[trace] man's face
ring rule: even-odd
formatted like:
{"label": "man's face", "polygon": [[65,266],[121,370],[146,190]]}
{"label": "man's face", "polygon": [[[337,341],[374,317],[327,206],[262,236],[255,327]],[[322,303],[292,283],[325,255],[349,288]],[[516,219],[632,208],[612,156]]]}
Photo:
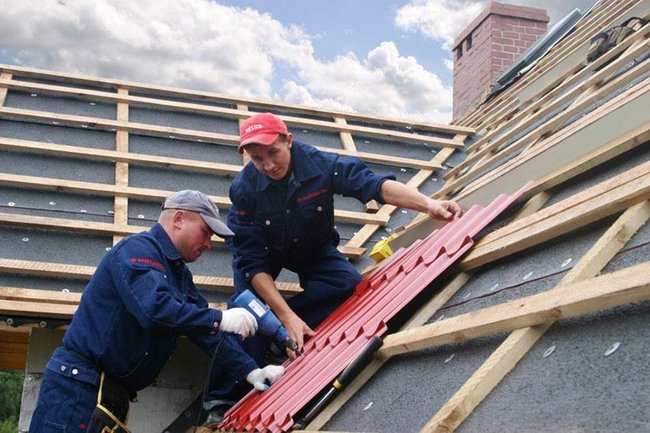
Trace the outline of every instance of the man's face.
{"label": "man's face", "polygon": [[264,145],[252,143],[246,146],[245,150],[250,156],[253,163],[257,170],[274,180],[281,180],[287,175],[291,167],[291,153],[292,135],[285,136],[279,136],[273,144],[269,145]]}
{"label": "man's face", "polygon": [[176,220],[175,224],[178,230],[176,235],[174,244],[177,250],[185,262],[192,262],[199,258],[204,252],[212,249],[211,238],[213,232],[198,213],[186,211],[182,211],[182,218]]}

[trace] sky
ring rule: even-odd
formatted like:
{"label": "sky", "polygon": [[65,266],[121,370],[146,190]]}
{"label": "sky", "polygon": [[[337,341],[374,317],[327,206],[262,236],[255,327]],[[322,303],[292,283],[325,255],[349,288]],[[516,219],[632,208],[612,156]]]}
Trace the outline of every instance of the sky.
{"label": "sky", "polygon": [[[346,111],[433,123],[447,123],[451,120],[452,100],[452,45],[455,38],[489,3],[485,0],[187,0],[0,0],[0,63],[115,79],[220,93],[225,95],[299,104],[329,110]],[[588,10],[596,0],[547,0],[543,3],[551,19],[549,27],[574,9]],[[509,3],[538,7],[539,2],[532,0],[510,0]]]}

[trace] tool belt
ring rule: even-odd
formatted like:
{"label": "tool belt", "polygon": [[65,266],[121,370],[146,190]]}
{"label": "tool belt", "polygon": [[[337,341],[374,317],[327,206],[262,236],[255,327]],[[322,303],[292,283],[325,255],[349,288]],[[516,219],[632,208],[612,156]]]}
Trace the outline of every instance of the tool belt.
{"label": "tool belt", "polygon": [[87,433],[132,433],[126,426],[128,417],[130,396],[128,391],[116,381],[102,372],[100,377],[100,381],[96,407],[93,412],[90,422],[87,429]]}

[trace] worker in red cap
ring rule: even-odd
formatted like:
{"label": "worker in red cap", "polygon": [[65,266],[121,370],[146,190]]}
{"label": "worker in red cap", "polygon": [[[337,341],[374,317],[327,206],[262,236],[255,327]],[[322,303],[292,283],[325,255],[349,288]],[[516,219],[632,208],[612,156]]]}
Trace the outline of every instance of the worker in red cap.
{"label": "worker in red cap", "polygon": [[[362,279],[361,275],[337,249],[340,238],[334,226],[334,194],[354,197],[365,203],[372,200],[423,212],[436,219],[447,220],[462,213],[456,202],[435,200],[396,181],[393,175],[378,175],[359,159],[321,151],[309,145],[294,140],[283,120],[270,113],[260,113],[241,123],[239,153],[247,152],[251,160],[232,182],[230,189],[231,206],[226,223],[236,235],[227,241],[233,253],[233,266],[236,295],[249,288],[265,301],[282,322],[301,350],[306,337],[314,336],[313,329],[351,295],[355,287]],[[286,300],[280,293],[274,281],[284,267],[296,273],[304,291]],[[215,380],[206,402],[207,406],[238,398],[224,379]],[[259,334],[243,343],[244,347],[260,365],[269,346],[260,342],[264,337]]]}

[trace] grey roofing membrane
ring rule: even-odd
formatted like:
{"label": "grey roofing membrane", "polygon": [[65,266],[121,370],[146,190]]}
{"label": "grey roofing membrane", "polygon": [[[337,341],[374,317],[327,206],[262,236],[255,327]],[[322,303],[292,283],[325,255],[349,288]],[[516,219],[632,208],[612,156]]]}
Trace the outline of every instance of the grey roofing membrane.
{"label": "grey roofing membrane", "polygon": [[[0,244],[0,257],[27,260],[95,266],[111,245],[112,236],[82,235],[66,232],[3,227],[0,231],[3,240]],[[34,188],[0,186],[0,212],[88,221],[113,223],[113,198]],[[0,172],[113,185],[116,171],[113,163],[2,150]],[[0,123],[1,134],[6,137],[107,150],[115,150],[115,132],[110,128],[96,129],[91,125],[67,126],[55,121],[24,121],[2,119]],[[229,164],[241,166],[241,156],[234,145],[181,139],[173,136],[155,137],[130,132],[129,137],[129,151],[134,153]],[[128,172],[129,186],[160,190],[199,189],[211,195],[227,197],[232,175],[212,174],[130,163]],[[64,97],[9,89],[4,106],[70,115],[97,117],[112,120],[116,118],[117,105],[80,97]],[[234,135],[238,135],[238,120],[230,118],[148,108],[130,104],[129,121],[134,122]],[[358,150],[425,160],[433,158],[439,149],[423,144],[391,141],[374,138],[354,137]],[[83,283],[45,277],[30,277],[0,273],[0,285],[55,290],[69,289],[75,291],[83,290]],[[190,266],[195,275],[232,276],[229,251],[224,246],[215,248]],[[156,222],[160,208],[160,202],[129,199],[128,220],[130,225],[149,227]],[[338,133],[313,128],[289,127],[298,140],[325,147],[341,148],[341,140]],[[408,224],[415,216],[415,212],[398,209],[386,228],[378,230],[367,245],[370,249],[374,243],[390,235],[393,229]],[[380,174],[393,173],[400,182],[406,182],[419,171],[411,168],[370,163],[371,168]],[[290,110],[272,110],[250,106],[254,111],[270,111],[291,116],[331,121],[331,117]],[[355,199],[336,196],[335,203],[337,209],[365,212],[364,206]],[[352,238],[360,228],[361,224],[337,222],[337,228],[344,242]],[[439,187],[439,176],[434,174],[436,182],[426,181],[421,188],[429,194]],[[353,262],[358,269],[363,269],[373,262],[366,256]],[[286,271],[279,276],[280,281],[297,282],[296,274]],[[201,98],[164,97],[168,99],[206,104]],[[50,84],[68,84],[65,80],[30,80]],[[221,300],[225,294],[209,293],[210,300]],[[107,90],[100,87],[79,85],[75,87]],[[153,96],[147,93],[132,92],[133,95]],[[230,107],[232,104],[207,104]],[[408,133],[409,128],[394,128]],[[364,126],[379,126],[370,122]]]}

